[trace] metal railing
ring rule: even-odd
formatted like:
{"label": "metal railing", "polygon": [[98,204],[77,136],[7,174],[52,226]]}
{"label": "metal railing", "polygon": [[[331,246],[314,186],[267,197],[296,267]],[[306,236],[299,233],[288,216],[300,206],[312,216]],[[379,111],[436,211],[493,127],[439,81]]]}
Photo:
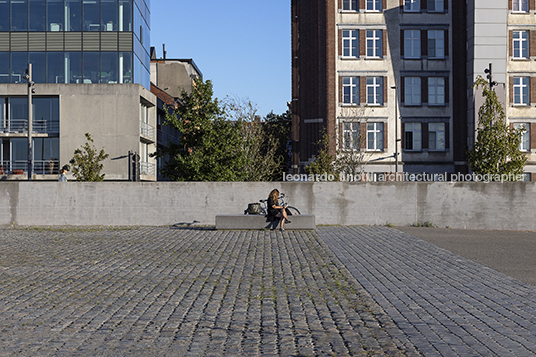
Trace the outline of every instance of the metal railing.
{"label": "metal railing", "polygon": [[152,126],[144,122],[140,121],[140,133],[141,135],[151,139],[154,141],[155,139],[155,127]]}
{"label": "metal railing", "polygon": [[[6,160],[1,162],[0,169],[0,175],[22,175],[27,173],[28,167],[28,160]],[[33,160],[33,173],[38,175],[55,174],[59,174],[59,160]]]}
{"label": "metal railing", "polygon": [[140,175],[155,176],[156,176],[156,165],[152,163],[145,162],[141,162],[140,160],[139,164],[140,170]]}
{"label": "metal railing", "polygon": [[[0,133],[27,133],[28,129],[28,121],[25,119],[5,119],[0,126]],[[32,133],[59,133],[59,121],[37,120],[32,120]]]}

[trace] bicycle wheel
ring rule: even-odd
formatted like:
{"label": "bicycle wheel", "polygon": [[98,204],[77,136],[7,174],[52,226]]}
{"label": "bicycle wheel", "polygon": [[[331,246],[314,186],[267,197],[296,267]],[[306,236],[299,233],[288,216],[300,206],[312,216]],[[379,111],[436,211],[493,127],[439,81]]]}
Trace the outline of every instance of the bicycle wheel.
{"label": "bicycle wheel", "polygon": [[292,206],[287,206],[287,210],[290,211],[291,215],[297,215],[301,214],[299,210],[296,208]]}

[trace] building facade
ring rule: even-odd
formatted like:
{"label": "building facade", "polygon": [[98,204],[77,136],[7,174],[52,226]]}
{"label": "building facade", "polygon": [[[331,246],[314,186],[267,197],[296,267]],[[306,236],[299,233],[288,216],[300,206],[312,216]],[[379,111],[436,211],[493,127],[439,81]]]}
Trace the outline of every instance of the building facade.
{"label": "building facade", "polygon": [[[85,133],[90,133],[97,147],[103,147],[109,157],[104,163],[103,172],[108,180],[156,179],[156,162],[148,155],[156,149],[156,98],[150,91],[150,0],[0,0],[0,114],[3,120],[0,130],[2,173],[6,178],[19,178],[21,173],[28,174],[28,110],[26,70],[32,63],[32,79],[35,84],[32,105],[33,179],[54,179],[59,167],[68,162],[76,149],[85,143]],[[131,162],[133,157],[140,157],[133,169]]]}
{"label": "building facade", "polygon": [[515,126],[526,127],[522,147],[529,157],[527,173],[534,171],[531,147],[536,150],[536,143],[530,131],[536,111],[531,103],[532,89],[536,94],[536,83],[531,87],[534,71],[531,50],[536,51],[536,34],[530,37],[534,23],[534,0],[377,0],[292,0],[293,98],[293,169],[298,173],[313,160],[318,148],[316,144],[325,132],[330,140],[330,152],[339,156],[360,153],[366,172],[377,173],[395,172],[422,173],[468,173],[466,152],[475,140],[476,114],[482,97],[471,87],[478,74],[485,77],[484,70],[492,63],[497,92],[503,100],[508,120]]}

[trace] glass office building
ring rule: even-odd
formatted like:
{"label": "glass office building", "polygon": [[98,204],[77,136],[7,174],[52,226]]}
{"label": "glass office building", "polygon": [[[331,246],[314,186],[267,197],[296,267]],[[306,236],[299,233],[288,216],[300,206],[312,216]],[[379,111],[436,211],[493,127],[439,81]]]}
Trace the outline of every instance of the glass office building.
{"label": "glass office building", "polygon": [[32,63],[34,83],[102,83],[106,84],[125,83],[139,83],[150,91],[150,21],[149,0],[0,0],[0,83],[26,83],[23,78],[28,62]]}

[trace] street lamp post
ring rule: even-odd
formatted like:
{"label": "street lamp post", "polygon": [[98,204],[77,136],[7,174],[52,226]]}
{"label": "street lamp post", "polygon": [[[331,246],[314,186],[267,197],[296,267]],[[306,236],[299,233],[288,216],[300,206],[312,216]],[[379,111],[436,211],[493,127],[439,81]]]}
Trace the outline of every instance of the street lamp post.
{"label": "street lamp post", "polygon": [[28,81],[28,169],[28,181],[32,181],[32,170],[33,172],[32,165],[33,154],[32,145],[32,118],[33,114],[32,109],[32,95],[34,91],[34,83],[32,80],[32,64],[28,62],[28,68],[25,75],[22,77]]}

